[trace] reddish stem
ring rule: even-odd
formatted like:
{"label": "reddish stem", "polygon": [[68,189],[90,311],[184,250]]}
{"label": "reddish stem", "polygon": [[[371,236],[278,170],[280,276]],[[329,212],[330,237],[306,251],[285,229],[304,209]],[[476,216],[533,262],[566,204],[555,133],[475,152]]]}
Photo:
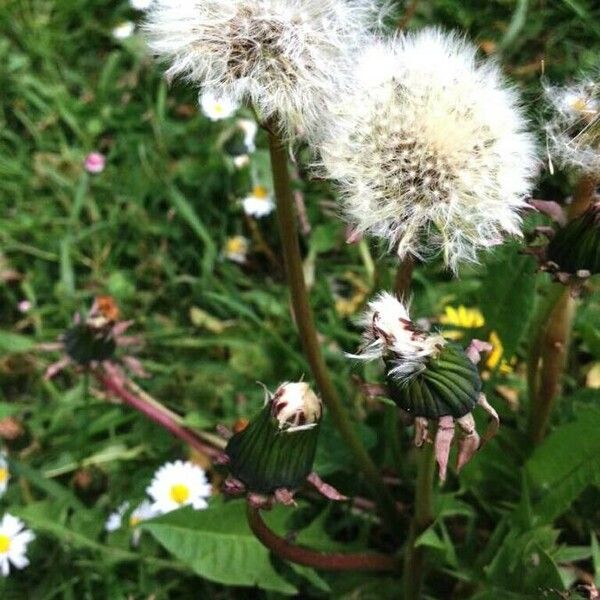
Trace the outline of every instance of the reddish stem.
{"label": "reddish stem", "polygon": [[123,384],[114,377],[105,372],[95,370],[93,373],[98,382],[108,391],[118,397],[125,403],[140,412],[151,420],[165,429],[173,435],[189,445],[196,450],[214,460],[218,458],[222,455],[221,451],[205,443],[197,437],[194,432],[181,425],[176,423],[173,419],[153,405],[148,403],[128,390]]}
{"label": "reddish stem", "polygon": [[398,569],[398,564],[395,558],[387,555],[372,553],[355,554],[329,553],[318,552],[289,542],[270,530],[262,518],[259,509],[247,505],[247,518],[251,529],[260,542],[278,556],[294,563],[322,570],[337,571],[392,571]]}

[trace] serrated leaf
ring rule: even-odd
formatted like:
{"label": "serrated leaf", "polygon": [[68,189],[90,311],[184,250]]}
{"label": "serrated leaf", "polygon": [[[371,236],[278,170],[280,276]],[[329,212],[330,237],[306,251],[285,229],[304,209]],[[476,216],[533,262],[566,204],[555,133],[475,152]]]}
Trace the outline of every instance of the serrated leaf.
{"label": "serrated leaf", "polygon": [[197,511],[187,508],[173,512],[143,524],[142,528],[149,532],[170,552],[202,577],[222,584],[255,587],[287,594],[295,594],[296,588],[279,575],[272,565],[269,552],[252,533],[247,523],[245,512],[245,501],[226,502],[216,501],[203,511]]}
{"label": "serrated leaf", "polygon": [[503,345],[505,358],[510,358],[516,351],[519,343],[528,327],[535,303],[535,276],[536,268],[535,261],[529,256],[519,254],[519,246],[515,244],[507,244],[495,252],[493,257],[488,264],[487,274],[482,280],[481,289],[480,306],[486,322],[486,328],[497,333]]}
{"label": "serrated leaf", "polygon": [[596,459],[600,454],[600,410],[591,406],[586,406],[579,410],[576,421],[562,426],[552,433],[535,452],[526,464],[526,469],[532,489],[533,513],[544,522],[550,522],[567,510],[582,491],[590,485],[600,485],[600,462]]}

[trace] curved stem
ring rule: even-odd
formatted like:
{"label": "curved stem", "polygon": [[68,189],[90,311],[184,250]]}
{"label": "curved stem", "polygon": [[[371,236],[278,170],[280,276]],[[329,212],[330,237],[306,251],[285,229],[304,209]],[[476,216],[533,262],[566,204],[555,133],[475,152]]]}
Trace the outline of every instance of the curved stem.
{"label": "curved stem", "polygon": [[196,434],[179,423],[168,414],[169,410],[160,408],[155,404],[150,403],[129,391],[120,379],[106,370],[95,370],[93,373],[98,382],[108,391],[118,397],[124,402],[144,415],[199,452],[206,455],[212,460],[218,459],[222,455],[222,451],[201,441]]}
{"label": "curved stem", "polygon": [[403,581],[404,585],[404,600],[418,600],[422,598],[422,586],[424,577],[425,561],[425,547],[415,545],[417,539],[431,524],[434,519],[433,494],[433,485],[436,465],[434,449],[432,444],[426,444],[419,452],[419,457],[415,497],[414,515],[411,524],[404,565]]}
{"label": "curved stem", "polygon": [[372,553],[363,553],[351,554],[318,552],[289,542],[268,528],[257,508],[247,505],[247,517],[250,528],[259,541],[279,557],[298,564],[322,570],[339,571],[394,571],[398,565],[395,558],[387,555]]}
{"label": "curved stem", "polygon": [[286,149],[282,141],[276,133],[276,124],[268,123],[264,126],[268,133],[273,179],[277,204],[277,215],[281,238],[282,247],[294,316],[304,351],[323,401],[329,410],[335,425],[377,498],[379,507],[388,527],[393,528],[397,520],[397,516],[394,499],[386,487],[378,470],[362,443],[353,426],[330,378],[321,351],[321,345],[318,339],[313,316],[305,283],[302,260],[298,238]]}

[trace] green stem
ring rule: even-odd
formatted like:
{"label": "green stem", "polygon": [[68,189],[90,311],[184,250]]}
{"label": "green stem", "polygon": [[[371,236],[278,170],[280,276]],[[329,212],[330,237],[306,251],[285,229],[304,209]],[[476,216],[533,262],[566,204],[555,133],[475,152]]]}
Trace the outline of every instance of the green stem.
{"label": "green stem", "polygon": [[[531,441],[537,446],[544,439],[556,399],[561,390],[561,381],[567,358],[572,325],[575,316],[576,304],[571,295],[570,286],[554,283],[532,331],[532,340],[528,361],[528,382],[530,405],[529,433]],[[571,222],[584,213],[593,201],[598,183],[597,177],[582,176],[575,187],[573,199],[568,211],[568,217]]]}
{"label": "green stem", "polygon": [[549,424],[551,413],[557,398],[561,390],[561,378],[565,367],[568,351],[572,324],[575,313],[575,301],[571,295],[570,287],[558,283],[554,283],[558,290],[554,290],[551,297],[554,301],[549,312],[543,328],[540,333],[541,339],[539,350],[540,363],[539,368],[539,377],[532,389],[535,394],[532,398],[532,405],[529,432],[531,441],[536,445],[543,441]]}
{"label": "green stem", "polygon": [[298,238],[286,148],[277,133],[277,125],[273,123],[266,123],[265,128],[268,133],[273,180],[277,205],[277,216],[286,271],[295,321],[302,343],[304,351],[323,401],[327,407],[337,428],[376,497],[380,511],[388,527],[393,528],[398,518],[394,500],[375,465],[357,434],[330,378],[322,355],[304,278],[303,266]]}
{"label": "green stem", "polygon": [[422,596],[422,587],[424,578],[425,562],[425,547],[415,545],[417,538],[434,522],[433,491],[433,486],[436,464],[433,444],[426,444],[419,452],[414,511],[405,555],[403,580],[404,584],[404,600],[420,600]]}

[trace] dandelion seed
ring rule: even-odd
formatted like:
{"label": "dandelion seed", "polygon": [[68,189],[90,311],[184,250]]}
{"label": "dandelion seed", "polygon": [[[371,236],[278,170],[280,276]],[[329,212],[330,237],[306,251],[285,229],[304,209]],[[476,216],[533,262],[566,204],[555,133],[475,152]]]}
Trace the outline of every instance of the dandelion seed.
{"label": "dandelion seed", "polygon": [[363,51],[357,65],[354,91],[337,108],[337,117],[322,145],[323,165],[330,176],[340,182],[347,217],[360,233],[368,233],[383,239],[403,258],[408,255],[424,258],[441,251],[445,261],[454,271],[461,261],[476,261],[477,250],[500,243],[504,234],[520,234],[520,209],[524,208],[537,163],[533,138],[525,129],[527,125],[514,90],[505,84],[497,67],[490,63],[477,63],[475,47],[453,35],[430,29],[384,42],[375,42]]}
{"label": "dandelion seed", "polygon": [[28,544],[34,540],[35,536],[32,531],[25,529],[25,524],[19,519],[7,513],[3,517],[0,523],[0,573],[5,577],[9,575],[11,563],[17,569],[23,569],[29,565],[29,561],[26,555],[26,551]]}
{"label": "dandelion seed", "polygon": [[207,500],[210,496],[212,491],[204,470],[191,462],[176,461],[164,465],[156,472],[147,492],[153,502],[151,508],[158,514],[164,514],[182,507],[189,505],[198,510],[208,507]]}
{"label": "dandelion seed", "polygon": [[249,216],[258,218],[262,218],[269,215],[274,209],[275,205],[269,192],[265,187],[258,185],[253,189],[251,194],[242,201],[244,212]]}
{"label": "dandelion seed", "polygon": [[145,28],[152,51],[170,62],[167,77],[183,76],[194,84],[240,101],[249,101],[259,112],[262,119],[277,117],[283,130],[292,136],[299,131],[310,133],[323,115],[324,102],[333,99],[345,74],[350,70],[352,52],[362,40],[377,10],[374,0],[230,0],[226,2],[219,0],[156,0],[148,12]]}
{"label": "dandelion seed", "polygon": [[239,104],[226,96],[217,96],[214,92],[210,91],[204,91],[200,96],[200,104],[203,112],[210,120],[215,121],[226,119],[235,114],[239,107]]}

